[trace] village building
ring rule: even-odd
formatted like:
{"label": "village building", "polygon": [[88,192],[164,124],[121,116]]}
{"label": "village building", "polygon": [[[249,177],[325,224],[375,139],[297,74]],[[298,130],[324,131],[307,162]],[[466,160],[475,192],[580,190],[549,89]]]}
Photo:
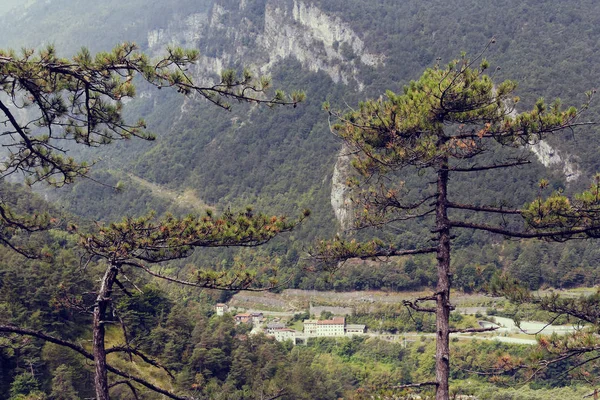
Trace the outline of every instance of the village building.
{"label": "village building", "polygon": [[317,324],[318,320],[314,319],[303,320],[303,333],[307,336],[316,336],[317,334]]}
{"label": "village building", "polygon": [[358,324],[349,324],[345,326],[346,335],[366,334],[366,325]]}
{"label": "village building", "polygon": [[287,340],[291,340],[295,342],[296,335],[296,331],[292,329],[288,328],[280,328],[273,331],[273,335],[277,341],[282,342]]}
{"label": "village building", "polygon": [[262,313],[255,312],[250,314],[252,319],[253,324],[257,325],[261,323],[264,318],[263,313]]}
{"label": "village building", "polygon": [[222,303],[217,303],[215,309],[216,307],[216,312],[217,316],[223,316],[224,314],[224,313],[228,312],[228,307],[227,305]]}
{"label": "village building", "polygon": [[270,322],[272,323],[268,323],[266,327],[266,334],[271,335],[273,335],[275,331],[275,330],[282,329],[286,328],[286,325],[282,323],[276,322]]}
{"label": "village building", "polygon": [[335,317],[330,320],[321,320],[317,321],[316,336],[322,337],[327,336],[344,336],[345,332],[345,317]]}
{"label": "village building", "polygon": [[346,325],[345,321],[345,317],[335,317],[330,320],[324,320],[308,319],[303,321],[304,325],[303,334],[307,337],[329,337],[350,335],[365,334],[366,332],[366,326],[359,324],[350,324]]}
{"label": "village building", "polygon": [[252,322],[252,318],[251,314],[243,313],[242,314],[238,314],[234,316],[234,319],[236,323],[250,323]]}

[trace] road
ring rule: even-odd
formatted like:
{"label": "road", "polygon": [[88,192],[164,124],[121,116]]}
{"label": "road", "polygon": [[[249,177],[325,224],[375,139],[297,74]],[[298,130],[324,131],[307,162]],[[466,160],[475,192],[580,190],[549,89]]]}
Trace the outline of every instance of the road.
{"label": "road", "polygon": [[520,325],[520,329],[517,327],[512,319],[503,317],[494,317],[493,318],[497,324],[501,326],[497,332],[500,333],[525,333],[533,335],[538,334],[550,335],[554,333],[561,334],[572,333],[577,329],[571,325],[548,325],[542,322],[522,321]]}

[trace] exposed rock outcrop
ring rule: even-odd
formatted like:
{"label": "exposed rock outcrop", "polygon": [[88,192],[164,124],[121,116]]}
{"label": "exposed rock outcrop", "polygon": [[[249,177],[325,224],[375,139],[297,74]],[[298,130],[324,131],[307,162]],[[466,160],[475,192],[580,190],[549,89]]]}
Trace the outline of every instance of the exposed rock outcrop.
{"label": "exposed rock outcrop", "polygon": [[343,145],[338,156],[337,161],[334,167],[332,178],[331,203],[336,217],[340,225],[341,230],[345,231],[352,226],[352,212],[351,201],[348,195],[349,189],[346,183],[348,176],[348,170],[350,167],[350,158],[348,146]]}
{"label": "exposed rock outcrop", "polygon": [[564,174],[567,182],[575,181],[581,176],[581,172],[578,167],[568,156],[564,158],[560,156],[558,151],[554,149],[545,141],[540,141],[537,143],[528,147],[536,156],[543,165],[549,168],[554,168],[559,167]]}

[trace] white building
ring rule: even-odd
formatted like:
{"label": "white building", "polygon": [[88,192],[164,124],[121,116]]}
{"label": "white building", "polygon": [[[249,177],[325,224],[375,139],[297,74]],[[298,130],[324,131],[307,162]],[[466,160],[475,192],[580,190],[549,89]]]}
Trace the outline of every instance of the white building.
{"label": "white building", "polygon": [[225,312],[228,312],[228,307],[227,305],[222,303],[218,303],[217,305],[216,303],[216,312],[217,316],[223,316]]}
{"label": "white building", "polygon": [[330,320],[316,320],[312,319],[304,320],[304,336],[309,337],[326,337],[352,335],[362,334],[366,333],[366,325],[352,324],[345,325],[345,317],[335,317]]}
{"label": "white building", "polygon": [[314,319],[303,320],[303,331],[306,336],[316,336],[317,332],[317,326],[318,320]]}
{"label": "white building", "polygon": [[316,335],[321,337],[326,336],[344,336],[345,332],[345,317],[334,317],[330,320],[321,320],[317,321],[316,331]]}
{"label": "white building", "polygon": [[273,330],[273,335],[277,341],[284,342],[282,341],[290,340],[295,341],[296,333],[296,331],[292,329],[288,328],[279,328]]}
{"label": "white building", "polygon": [[366,325],[358,324],[349,324],[345,326],[346,335],[353,335],[362,334],[366,333]]}

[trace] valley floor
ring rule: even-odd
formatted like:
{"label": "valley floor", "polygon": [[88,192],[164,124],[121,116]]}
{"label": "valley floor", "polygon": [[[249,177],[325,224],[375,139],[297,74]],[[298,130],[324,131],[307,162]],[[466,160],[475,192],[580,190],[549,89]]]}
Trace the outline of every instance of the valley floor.
{"label": "valley floor", "polygon": [[[291,319],[297,314],[306,313],[318,316],[323,310],[338,315],[351,315],[356,306],[373,308],[383,304],[400,304],[404,300],[423,296],[426,292],[405,292],[361,291],[352,292],[313,291],[289,289],[281,293],[255,292],[244,292],[236,294],[228,304],[231,308],[248,312],[263,313],[267,318],[285,321]],[[494,340],[506,343],[532,345],[536,344],[536,334],[564,334],[574,332],[576,327],[572,325],[549,325],[544,322],[529,320],[522,320],[518,327],[511,318],[496,316],[486,316],[488,312],[495,311],[504,304],[504,299],[477,294],[454,293],[454,302],[457,306],[455,312],[465,315],[473,315],[481,320],[480,324],[491,324],[497,326],[497,330],[490,332],[453,334],[453,337],[463,340]],[[374,327],[368,327],[367,335],[394,342],[405,342],[414,341],[421,337],[433,336],[433,333],[411,332],[392,334],[380,331]],[[594,289],[579,289],[563,293],[567,295],[578,295],[596,290]],[[295,329],[301,329],[301,325],[296,324]]]}

